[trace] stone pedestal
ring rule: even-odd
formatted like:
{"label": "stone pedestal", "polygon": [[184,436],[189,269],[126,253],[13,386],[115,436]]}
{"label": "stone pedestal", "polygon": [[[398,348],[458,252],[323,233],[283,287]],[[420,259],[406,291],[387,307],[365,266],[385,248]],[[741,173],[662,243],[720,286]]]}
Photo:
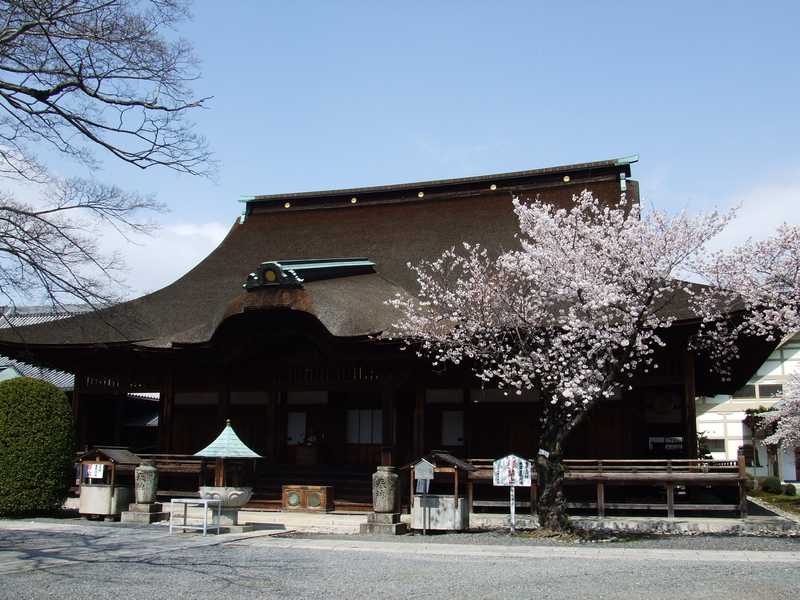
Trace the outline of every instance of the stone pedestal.
{"label": "stone pedestal", "polygon": [[398,489],[399,485],[399,477],[394,466],[379,466],[372,477],[373,489],[373,502],[374,512],[369,515],[367,523],[359,525],[361,534],[390,535],[400,535],[408,532],[407,525],[400,522]]}
{"label": "stone pedestal", "polygon": [[121,513],[120,520],[124,523],[131,523],[148,524],[160,521],[165,521],[169,519],[169,512],[164,511],[161,503],[133,503],[129,505],[129,510]]}
{"label": "stone pedestal", "polygon": [[408,533],[408,528],[406,523],[400,522],[400,513],[371,513],[368,517],[368,522],[360,525],[360,534],[385,535],[402,535]]}

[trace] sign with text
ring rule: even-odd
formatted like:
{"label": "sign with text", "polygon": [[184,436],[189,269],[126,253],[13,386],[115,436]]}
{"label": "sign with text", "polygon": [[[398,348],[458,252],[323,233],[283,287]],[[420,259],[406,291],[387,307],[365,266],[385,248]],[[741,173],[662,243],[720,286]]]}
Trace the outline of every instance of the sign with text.
{"label": "sign with text", "polygon": [[87,465],[87,477],[91,479],[102,479],[104,476],[104,469],[105,465],[97,463],[91,463]]}
{"label": "sign with text", "polygon": [[426,460],[422,458],[419,462],[414,465],[414,475],[415,479],[422,480],[432,480],[434,477],[434,465]]}
{"label": "sign with text", "polygon": [[495,460],[493,464],[493,484],[496,486],[512,486],[531,487],[531,468],[530,461],[515,455],[508,455],[508,456]]}

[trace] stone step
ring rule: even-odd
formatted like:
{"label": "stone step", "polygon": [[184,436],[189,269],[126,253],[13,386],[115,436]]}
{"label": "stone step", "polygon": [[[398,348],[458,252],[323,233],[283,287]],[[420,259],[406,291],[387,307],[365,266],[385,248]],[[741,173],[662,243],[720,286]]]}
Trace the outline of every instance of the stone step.
{"label": "stone step", "polygon": [[121,513],[120,519],[122,523],[150,524],[156,522],[169,520],[170,512],[152,512],[130,511],[126,511]]}
{"label": "stone step", "polygon": [[164,512],[163,504],[156,502],[152,503],[143,504],[133,503],[129,504],[129,511],[132,512],[149,513]]}

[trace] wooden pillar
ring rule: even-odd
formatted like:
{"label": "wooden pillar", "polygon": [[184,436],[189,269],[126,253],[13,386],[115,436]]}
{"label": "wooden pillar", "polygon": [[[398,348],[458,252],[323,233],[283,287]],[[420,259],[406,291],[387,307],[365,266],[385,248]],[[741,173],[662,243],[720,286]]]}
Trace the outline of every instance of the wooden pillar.
{"label": "wooden pillar", "polygon": [[417,387],[415,391],[415,402],[413,424],[413,433],[412,454],[415,459],[423,456],[426,450],[425,445],[425,391],[424,387]]}
{"label": "wooden pillar", "polygon": [[599,517],[604,517],[605,515],[604,483],[602,481],[598,481],[596,485],[597,495],[597,511]]}
{"label": "wooden pillar", "polygon": [[123,445],[123,427],[124,423],[126,402],[130,388],[130,375],[126,373],[120,377],[118,393],[114,399],[115,403],[114,408],[113,439],[115,445]]}
{"label": "wooden pillar", "polygon": [[159,445],[161,453],[172,453],[173,447],[174,400],[175,396],[174,373],[171,369],[163,375],[161,389],[159,405]]}
{"label": "wooden pillar", "polygon": [[463,389],[463,438],[464,458],[469,458],[471,455],[471,446],[473,434],[472,423],[472,405],[469,386]]}
{"label": "wooden pillar", "polygon": [[467,473],[468,480],[467,487],[467,506],[468,514],[473,514],[474,490],[474,482]]}
{"label": "wooden pillar", "polygon": [[221,487],[225,486],[224,458],[215,458],[214,485],[217,487]]}
{"label": "wooden pillar", "polygon": [[227,370],[220,370],[218,373],[218,381],[217,385],[218,393],[218,412],[219,428],[223,427],[227,419],[230,419],[230,391],[229,374]]}
{"label": "wooden pillar", "polygon": [[124,414],[125,395],[119,394],[113,398],[114,404],[113,443],[117,446],[122,445],[122,421],[124,417],[123,412]]}
{"label": "wooden pillar", "polygon": [[395,422],[395,411],[396,407],[395,398],[395,390],[393,386],[387,385],[382,385],[381,390],[382,422],[382,437],[381,464],[385,466],[389,466],[393,465],[396,458]]}
{"label": "wooden pillar", "polygon": [[739,495],[739,502],[740,518],[746,518],[748,514],[747,499],[747,495],[746,480],[740,479],[738,483]]}
{"label": "wooden pillar", "polygon": [[674,483],[670,482],[666,484],[667,515],[667,517],[671,519],[675,517],[674,492]]}
{"label": "wooden pillar", "polygon": [[279,392],[271,390],[266,392],[267,396],[265,432],[267,437],[264,446],[264,456],[268,464],[274,464],[277,460],[278,454],[279,432],[279,425],[278,421],[279,415]]}
{"label": "wooden pillar", "polygon": [[694,353],[687,351],[684,358],[685,400],[685,432],[686,437],[685,446],[687,458],[696,459],[698,454],[697,441],[696,416],[696,411],[695,368],[695,357]]}
{"label": "wooden pillar", "polygon": [[85,398],[83,394],[83,375],[80,371],[76,371],[74,375],[74,380],[71,405],[74,425],[77,437],[78,446],[83,449],[87,447],[87,424],[85,416]]}
{"label": "wooden pillar", "polygon": [[272,446],[276,464],[286,464],[288,461],[287,438],[287,392],[283,390],[275,390],[270,392],[273,401],[274,427],[274,437],[272,441]]}

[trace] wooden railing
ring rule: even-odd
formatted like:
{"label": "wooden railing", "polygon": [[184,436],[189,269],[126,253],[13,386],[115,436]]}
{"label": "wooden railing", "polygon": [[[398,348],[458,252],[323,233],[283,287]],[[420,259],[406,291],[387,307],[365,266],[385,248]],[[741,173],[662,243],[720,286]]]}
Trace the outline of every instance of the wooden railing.
{"label": "wooden railing", "polygon": [[[736,460],[675,459],[564,459],[564,485],[596,484],[596,502],[572,502],[567,505],[571,508],[596,509],[599,516],[605,516],[606,509],[666,511],[668,518],[675,517],[675,510],[694,511],[738,511],[743,518],[747,513],[745,457],[741,456]],[[739,498],[737,504],[675,503],[675,487],[684,485],[698,485],[737,486]],[[634,485],[663,487],[666,493],[665,502],[650,503],[638,502],[605,502],[605,493],[607,485]],[[479,501],[474,498],[475,484],[485,483],[492,480],[492,459],[478,458],[467,460],[478,469],[468,474],[468,501],[470,508],[500,506],[506,503],[495,501]],[[535,513],[538,494],[535,469],[532,478],[530,501],[520,504]]]}
{"label": "wooden railing", "polygon": [[[733,473],[745,478],[745,464],[742,456],[739,460],[674,459],[565,459],[563,463],[566,473],[628,473],[632,474],[641,473]],[[472,458],[467,460],[481,471],[492,470],[494,459],[478,458]],[[530,459],[533,464],[536,459]]]}

